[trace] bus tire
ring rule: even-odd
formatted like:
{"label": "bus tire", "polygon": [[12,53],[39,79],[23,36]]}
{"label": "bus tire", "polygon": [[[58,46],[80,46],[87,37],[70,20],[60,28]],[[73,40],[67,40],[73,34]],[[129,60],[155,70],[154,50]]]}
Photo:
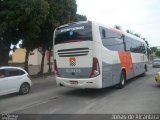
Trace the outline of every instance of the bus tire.
{"label": "bus tire", "polygon": [[126,83],[125,72],[123,71],[121,72],[120,81],[118,85],[119,90],[120,89],[124,88],[124,87]]}
{"label": "bus tire", "polygon": [[145,72],[149,71],[148,70],[147,65],[145,65],[144,69],[145,67]]}
{"label": "bus tire", "polygon": [[144,73],[143,73],[139,76],[144,77],[145,76],[147,71],[148,71],[147,66],[146,64],[144,67]]}

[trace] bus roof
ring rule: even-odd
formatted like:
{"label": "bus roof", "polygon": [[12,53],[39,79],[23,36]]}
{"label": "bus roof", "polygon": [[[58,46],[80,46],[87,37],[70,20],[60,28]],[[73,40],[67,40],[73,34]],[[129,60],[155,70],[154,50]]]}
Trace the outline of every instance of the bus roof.
{"label": "bus roof", "polygon": [[128,33],[124,31],[111,27],[108,26],[94,21],[80,21],[76,22],[73,22],[62,25],[56,28],[56,30],[61,29],[67,27],[71,25],[78,24],[88,23],[92,23],[92,25],[101,26],[107,27],[106,28],[118,33],[129,37],[133,38],[146,44],[144,40],[143,39],[136,36]]}
{"label": "bus roof", "polygon": [[118,33],[119,33],[128,37],[134,38],[134,39],[142,42],[146,44],[146,43],[143,39],[131,34],[121,30],[111,27],[108,26],[94,21],[92,21],[92,24],[95,24],[99,26],[103,26],[106,27],[106,28]]}

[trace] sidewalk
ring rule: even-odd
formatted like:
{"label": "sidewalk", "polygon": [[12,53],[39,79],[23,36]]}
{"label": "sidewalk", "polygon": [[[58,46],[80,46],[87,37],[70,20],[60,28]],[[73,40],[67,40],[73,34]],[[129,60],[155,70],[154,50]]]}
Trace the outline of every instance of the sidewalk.
{"label": "sidewalk", "polygon": [[34,75],[30,75],[31,79],[32,79],[45,78],[49,76],[54,76],[54,73],[48,73],[44,74]]}
{"label": "sidewalk", "polygon": [[47,75],[37,76],[31,76],[31,79],[32,83],[38,83],[41,82],[39,83],[44,82],[49,81],[47,82],[51,81],[55,81],[55,75],[51,74],[53,75],[49,74],[51,75]]}

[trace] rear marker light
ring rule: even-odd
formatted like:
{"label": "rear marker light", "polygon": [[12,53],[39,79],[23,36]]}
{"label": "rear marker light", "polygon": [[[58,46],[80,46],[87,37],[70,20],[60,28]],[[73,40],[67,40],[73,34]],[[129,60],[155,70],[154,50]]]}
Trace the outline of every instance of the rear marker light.
{"label": "rear marker light", "polygon": [[95,76],[99,75],[99,71],[95,70],[94,69],[94,74]]}
{"label": "rear marker light", "polygon": [[100,73],[100,69],[98,59],[94,57],[93,59],[92,70],[91,75],[90,73],[90,78],[92,78],[98,76]]}

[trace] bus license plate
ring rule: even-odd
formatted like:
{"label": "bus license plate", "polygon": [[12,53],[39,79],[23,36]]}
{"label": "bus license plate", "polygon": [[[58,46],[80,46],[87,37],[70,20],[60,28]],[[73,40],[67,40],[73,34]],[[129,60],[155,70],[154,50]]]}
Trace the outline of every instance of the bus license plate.
{"label": "bus license plate", "polygon": [[78,81],[70,81],[70,84],[78,84]]}

